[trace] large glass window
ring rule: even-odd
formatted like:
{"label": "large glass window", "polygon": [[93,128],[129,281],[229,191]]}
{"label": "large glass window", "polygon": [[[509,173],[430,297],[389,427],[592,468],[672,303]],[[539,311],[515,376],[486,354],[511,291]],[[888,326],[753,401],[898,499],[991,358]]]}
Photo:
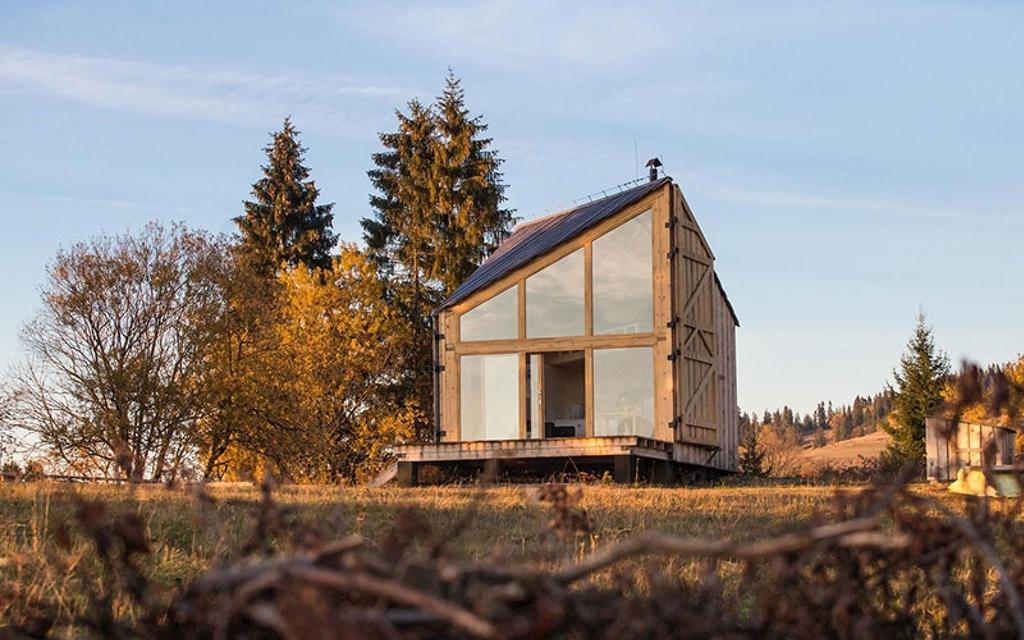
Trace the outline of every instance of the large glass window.
{"label": "large glass window", "polygon": [[652,274],[652,213],[647,211],[593,241],[593,330],[595,334],[646,333],[653,331]]}
{"label": "large glass window", "polygon": [[517,287],[513,286],[464,313],[460,317],[460,340],[465,341],[471,341],[505,339],[513,339],[518,337],[518,304]]}
{"label": "large glass window", "polygon": [[526,279],[526,333],[529,338],[583,335],[584,331],[584,271],[583,249],[579,249]]}
{"label": "large glass window", "polygon": [[460,415],[461,441],[519,439],[519,354],[499,354],[462,356],[460,360]]}
{"label": "large glass window", "polygon": [[641,348],[595,349],[593,353],[594,385],[594,431],[596,436],[627,435],[654,436],[654,394],[653,349],[648,347]]}

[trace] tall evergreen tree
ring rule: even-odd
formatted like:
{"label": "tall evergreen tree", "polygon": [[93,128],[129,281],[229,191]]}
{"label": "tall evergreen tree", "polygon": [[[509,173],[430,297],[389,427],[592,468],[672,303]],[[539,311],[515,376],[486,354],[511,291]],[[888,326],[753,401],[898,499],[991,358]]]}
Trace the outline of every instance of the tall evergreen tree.
{"label": "tall evergreen tree", "polygon": [[416,99],[408,103],[408,114],[396,111],[399,126],[397,132],[380,134],[379,139],[386,150],[372,155],[375,168],[367,172],[376,191],[369,200],[376,217],[361,220],[368,252],[390,277],[403,279],[412,285],[412,306],[419,311],[430,306],[423,304],[428,293],[423,290],[429,283],[438,239],[435,232],[436,222],[434,167],[435,118],[430,108],[424,106]]}
{"label": "tall evergreen tree", "polygon": [[838,434],[836,434],[837,440],[846,440],[853,436],[854,422],[854,415],[850,409],[847,409],[843,414],[842,427],[841,431],[842,437]]}
{"label": "tall evergreen tree", "polygon": [[819,431],[828,428],[828,415],[827,415],[824,402],[819,402],[814,413],[814,422],[815,426]]}
{"label": "tall evergreen tree", "polygon": [[269,162],[262,167],[263,177],[252,186],[253,200],[244,202],[245,214],[234,219],[241,233],[243,245],[255,270],[264,275],[274,274],[283,265],[293,267],[302,264],[311,269],[326,269],[331,267],[331,251],[337,239],[332,230],[333,204],[317,204],[319,190],[310,178],[310,169],[303,164],[306,150],[300,145],[299,136],[290,119],[286,117],[281,130],[272,134],[272,142],[264,149]]}
{"label": "tall evergreen tree", "polygon": [[865,404],[861,397],[859,395],[855,397],[851,410],[852,414],[852,426],[855,428],[862,426],[864,422]]}
{"label": "tall evergreen tree", "polygon": [[471,117],[466,107],[461,82],[450,69],[444,90],[437,99],[435,109],[437,135],[434,141],[434,183],[436,187],[437,235],[444,240],[437,243],[431,275],[440,281],[446,294],[454,290],[508,234],[514,221],[511,210],[502,208],[505,187],[500,169],[502,161],[490,147],[492,140],[483,136],[487,128],[480,117]]}
{"label": "tall evergreen tree", "polygon": [[922,461],[925,453],[925,420],[941,407],[943,386],[950,371],[950,363],[947,355],[935,346],[932,330],[926,323],[925,314],[920,312],[914,334],[908,343],[897,370],[893,370],[896,384],[894,401],[895,417],[884,427],[892,439],[886,454],[891,461]]}
{"label": "tall evergreen tree", "polygon": [[[464,95],[458,80],[450,73],[444,90],[434,106],[426,106],[415,100],[410,102],[406,113],[396,112],[399,130],[379,135],[384,150],[372,156],[374,167],[367,173],[375,190],[370,199],[374,215],[361,221],[369,254],[390,280],[390,298],[410,325],[411,342],[407,351],[409,379],[398,383],[395,387],[422,410],[430,406],[431,386],[430,364],[432,332],[429,313],[440,300],[463,281],[509,232],[514,220],[510,211],[502,208],[505,187],[499,169],[501,161],[490,147],[491,139],[482,137],[487,128],[478,117],[471,117],[464,103]],[[418,425],[422,433],[428,425]]]}
{"label": "tall evergreen tree", "polygon": [[429,416],[432,396],[431,353],[432,329],[428,312],[440,301],[441,293],[430,278],[436,241],[433,230],[435,215],[433,200],[433,145],[435,125],[432,111],[414,99],[408,105],[408,113],[396,112],[399,126],[396,132],[380,134],[379,138],[385,150],[372,156],[375,168],[367,172],[376,191],[369,199],[376,217],[361,220],[368,254],[387,279],[389,300],[405,326],[408,343],[401,356],[405,360],[396,370],[405,372],[384,391],[397,403],[406,403],[423,418],[414,424],[413,429],[421,437],[426,437],[431,427],[425,416]]}
{"label": "tall evergreen tree", "polygon": [[362,221],[365,242],[374,258],[393,273],[403,272],[407,278],[424,286],[437,287],[443,295],[449,293],[465,279],[510,231],[515,220],[511,210],[503,208],[505,187],[500,170],[502,161],[490,147],[492,139],[482,137],[488,126],[478,117],[472,117],[466,108],[464,94],[458,79],[450,72],[444,90],[432,107],[426,107],[414,99],[408,104],[408,113],[397,112],[398,131],[379,135],[385,150],[372,156],[375,167],[367,172],[376,191],[370,200],[374,215]]}

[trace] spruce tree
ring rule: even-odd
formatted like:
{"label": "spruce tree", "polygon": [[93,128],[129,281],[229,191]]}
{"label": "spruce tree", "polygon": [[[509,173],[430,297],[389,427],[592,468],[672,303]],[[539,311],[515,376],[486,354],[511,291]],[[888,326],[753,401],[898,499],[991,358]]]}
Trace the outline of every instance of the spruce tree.
{"label": "spruce tree", "polygon": [[765,476],[766,472],[764,467],[766,454],[763,446],[760,441],[760,428],[756,423],[752,423],[745,429],[741,431],[738,465],[742,473],[753,476]]}
{"label": "spruce tree", "polygon": [[843,411],[841,425],[841,431],[835,435],[836,440],[845,440],[853,437],[854,419],[853,414],[851,409],[848,408]]}
{"label": "spruce tree", "polygon": [[828,415],[827,415],[824,402],[819,402],[814,413],[814,424],[818,430],[825,430],[828,426]]}
{"label": "spruce tree", "polygon": [[423,288],[428,287],[438,239],[435,232],[436,209],[434,200],[433,161],[435,123],[432,111],[417,100],[408,102],[408,114],[396,111],[399,126],[397,132],[380,134],[379,138],[385,150],[372,155],[375,168],[367,173],[376,191],[369,200],[376,216],[361,221],[368,250],[373,258],[392,279],[401,278],[412,286],[412,307],[419,311],[430,308],[424,301],[430,294]]}
{"label": "spruce tree", "polygon": [[890,462],[904,463],[910,461],[918,463],[923,461],[925,450],[925,420],[939,409],[943,401],[942,392],[946,380],[950,372],[950,363],[947,355],[935,346],[931,328],[927,326],[925,315],[920,312],[914,334],[901,358],[899,369],[893,371],[896,384],[893,404],[895,415],[884,427],[893,440],[885,453]]}
{"label": "spruce tree", "polygon": [[505,186],[499,169],[502,161],[490,147],[492,140],[483,136],[488,126],[468,112],[459,79],[449,72],[444,90],[432,107],[426,107],[414,99],[408,106],[408,113],[397,112],[399,131],[379,135],[385,150],[373,155],[374,168],[368,172],[375,191],[370,200],[374,216],[363,220],[364,238],[371,253],[378,263],[393,273],[401,272],[420,286],[434,286],[443,294],[450,293],[480,264],[509,233],[515,220],[511,210],[503,208]]}
{"label": "spruce tree", "polygon": [[865,404],[862,398],[858,394],[855,398],[852,408],[852,419],[854,428],[861,427],[864,422]]}
{"label": "spruce tree", "polygon": [[374,167],[367,173],[375,190],[369,199],[374,215],[361,221],[368,253],[391,283],[389,296],[409,325],[410,343],[406,351],[408,379],[396,382],[395,391],[420,407],[424,414],[429,414],[431,391],[430,365],[432,332],[429,313],[441,299],[461,283],[509,232],[514,220],[510,211],[502,208],[505,187],[499,169],[501,161],[490,147],[491,139],[482,137],[487,128],[479,117],[471,117],[464,103],[464,95],[458,80],[449,73],[446,88],[431,108],[415,100],[409,102],[407,113],[396,112],[399,130],[379,135],[384,150],[372,156]]}
{"label": "spruce tree", "polygon": [[380,134],[379,139],[385,150],[372,155],[375,168],[367,172],[376,191],[369,200],[376,216],[361,220],[368,253],[388,282],[388,298],[404,325],[407,344],[401,355],[403,362],[395,369],[403,372],[384,392],[396,402],[411,407],[419,417],[413,426],[419,438],[426,438],[430,430],[429,416],[432,396],[431,353],[432,328],[429,313],[441,299],[441,293],[429,277],[435,249],[432,160],[435,119],[429,108],[414,100],[408,104],[408,114],[396,111],[399,126],[396,132]]}
{"label": "spruce tree", "polygon": [[446,294],[454,290],[508,234],[514,221],[511,210],[502,208],[505,188],[499,169],[502,161],[490,147],[492,140],[483,136],[488,127],[479,117],[471,117],[466,107],[461,81],[449,70],[445,87],[435,104],[437,135],[434,141],[434,183],[436,187],[437,241],[431,275],[440,282]]}
{"label": "spruce tree", "polygon": [[306,150],[300,145],[299,136],[290,119],[286,117],[281,130],[272,134],[272,142],[264,148],[269,163],[262,167],[263,177],[252,186],[253,201],[244,201],[245,214],[234,219],[240,231],[243,246],[254,269],[262,275],[274,275],[281,266],[293,267],[301,263],[311,269],[325,269],[331,267],[331,251],[336,242],[336,237],[332,232],[333,204],[316,204],[319,192],[314,181],[309,179],[310,169],[303,164]]}

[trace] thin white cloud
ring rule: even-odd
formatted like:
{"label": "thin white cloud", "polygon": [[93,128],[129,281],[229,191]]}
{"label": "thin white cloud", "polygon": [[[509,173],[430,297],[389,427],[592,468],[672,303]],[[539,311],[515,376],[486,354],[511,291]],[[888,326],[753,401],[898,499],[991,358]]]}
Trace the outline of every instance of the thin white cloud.
{"label": "thin white cloud", "polygon": [[881,198],[867,198],[855,195],[809,193],[799,193],[782,190],[745,190],[741,188],[713,192],[716,199],[738,204],[753,205],[773,208],[856,211],[864,214],[893,216],[949,222],[963,222],[1019,226],[1024,224],[1024,217],[1018,214],[993,211],[983,211],[924,204]]}
{"label": "thin white cloud", "polygon": [[194,207],[157,204],[126,200],[76,196],[42,194],[38,197],[48,200],[65,204],[114,209],[146,211],[159,211],[184,215],[202,214],[202,210]]}
{"label": "thin white cloud", "polygon": [[676,34],[651,27],[651,14],[629,4],[590,3],[567,10],[561,3],[533,3],[508,0],[496,0],[488,2],[457,3],[405,2],[377,2],[360,9],[349,8],[336,12],[337,19],[362,31],[397,41],[416,49],[432,51],[450,60],[469,61],[491,67],[551,74],[561,65],[567,65],[573,69],[591,69],[605,72],[625,69],[640,60],[651,60],[674,47]]}
{"label": "thin white cloud", "polygon": [[[735,169],[693,166],[694,159],[684,155],[667,161],[667,173],[681,179],[685,191],[692,184],[694,194],[721,204],[805,213],[845,212],[877,217],[1015,227],[1024,226],[1024,213],[1011,207],[1001,210],[988,205],[984,208],[972,208],[945,203],[935,204],[901,198],[882,193],[868,196],[862,194],[824,191],[820,186],[786,184],[776,177]],[[643,165],[646,159],[663,151],[657,142],[641,141],[638,156],[628,139],[614,141],[577,136],[553,136],[541,137],[510,136],[504,139],[501,149],[509,158],[534,169],[523,174],[534,180],[545,174],[558,176],[556,182],[570,186],[561,196],[568,199],[551,202],[530,202],[517,212],[526,219],[567,208],[590,193],[599,193],[606,188],[614,190],[619,183],[645,175]],[[586,178],[581,184],[574,181],[580,166],[587,167]]]}
{"label": "thin white cloud", "polygon": [[748,2],[667,2],[663,0],[556,2],[541,0],[475,0],[471,1],[383,0],[360,7],[320,7],[339,22],[404,47],[438,56],[444,60],[506,70],[533,71],[538,75],[596,73],[615,83],[615,73],[649,71],[677,76],[689,72],[680,60],[698,68],[706,62],[704,55],[713,49],[728,50],[751,40],[784,41],[809,34],[844,36],[855,29],[889,23],[951,22],[972,17],[965,8],[925,6],[899,6],[880,0],[850,6],[787,0],[771,3],[768,11],[752,10]]}
{"label": "thin white cloud", "polygon": [[727,171],[717,172],[705,169],[687,168],[683,171],[688,181],[696,185],[703,196],[722,203],[753,206],[773,209],[828,212],[833,211],[855,212],[868,215],[961,223],[1018,226],[1024,225],[1024,214],[1010,210],[977,209],[947,204],[932,204],[889,197],[884,194],[869,196],[853,193],[825,192],[813,186],[795,188],[791,186],[774,184],[767,178]]}
{"label": "thin white cloud", "polygon": [[205,120],[241,126],[268,127],[277,125],[283,116],[292,114],[301,119],[300,125],[357,137],[369,136],[412,92],[401,88],[361,82],[338,76],[280,76],[183,65],[163,65],[71,54],[57,54],[22,48],[0,46],[0,89],[40,93],[95,107],[166,116]]}

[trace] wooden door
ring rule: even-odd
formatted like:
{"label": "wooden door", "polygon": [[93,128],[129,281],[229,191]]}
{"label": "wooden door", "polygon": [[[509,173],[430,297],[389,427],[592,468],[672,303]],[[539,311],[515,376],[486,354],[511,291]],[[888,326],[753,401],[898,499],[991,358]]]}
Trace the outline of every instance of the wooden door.
{"label": "wooden door", "polygon": [[676,321],[674,360],[676,364],[677,402],[676,439],[682,442],[717,446],[719,422],[719,378],[716,363],[715,295],[714,256],[680,192],[676,189],[674,205],[676,240],[674,265],[676,294],[675,299]]}

